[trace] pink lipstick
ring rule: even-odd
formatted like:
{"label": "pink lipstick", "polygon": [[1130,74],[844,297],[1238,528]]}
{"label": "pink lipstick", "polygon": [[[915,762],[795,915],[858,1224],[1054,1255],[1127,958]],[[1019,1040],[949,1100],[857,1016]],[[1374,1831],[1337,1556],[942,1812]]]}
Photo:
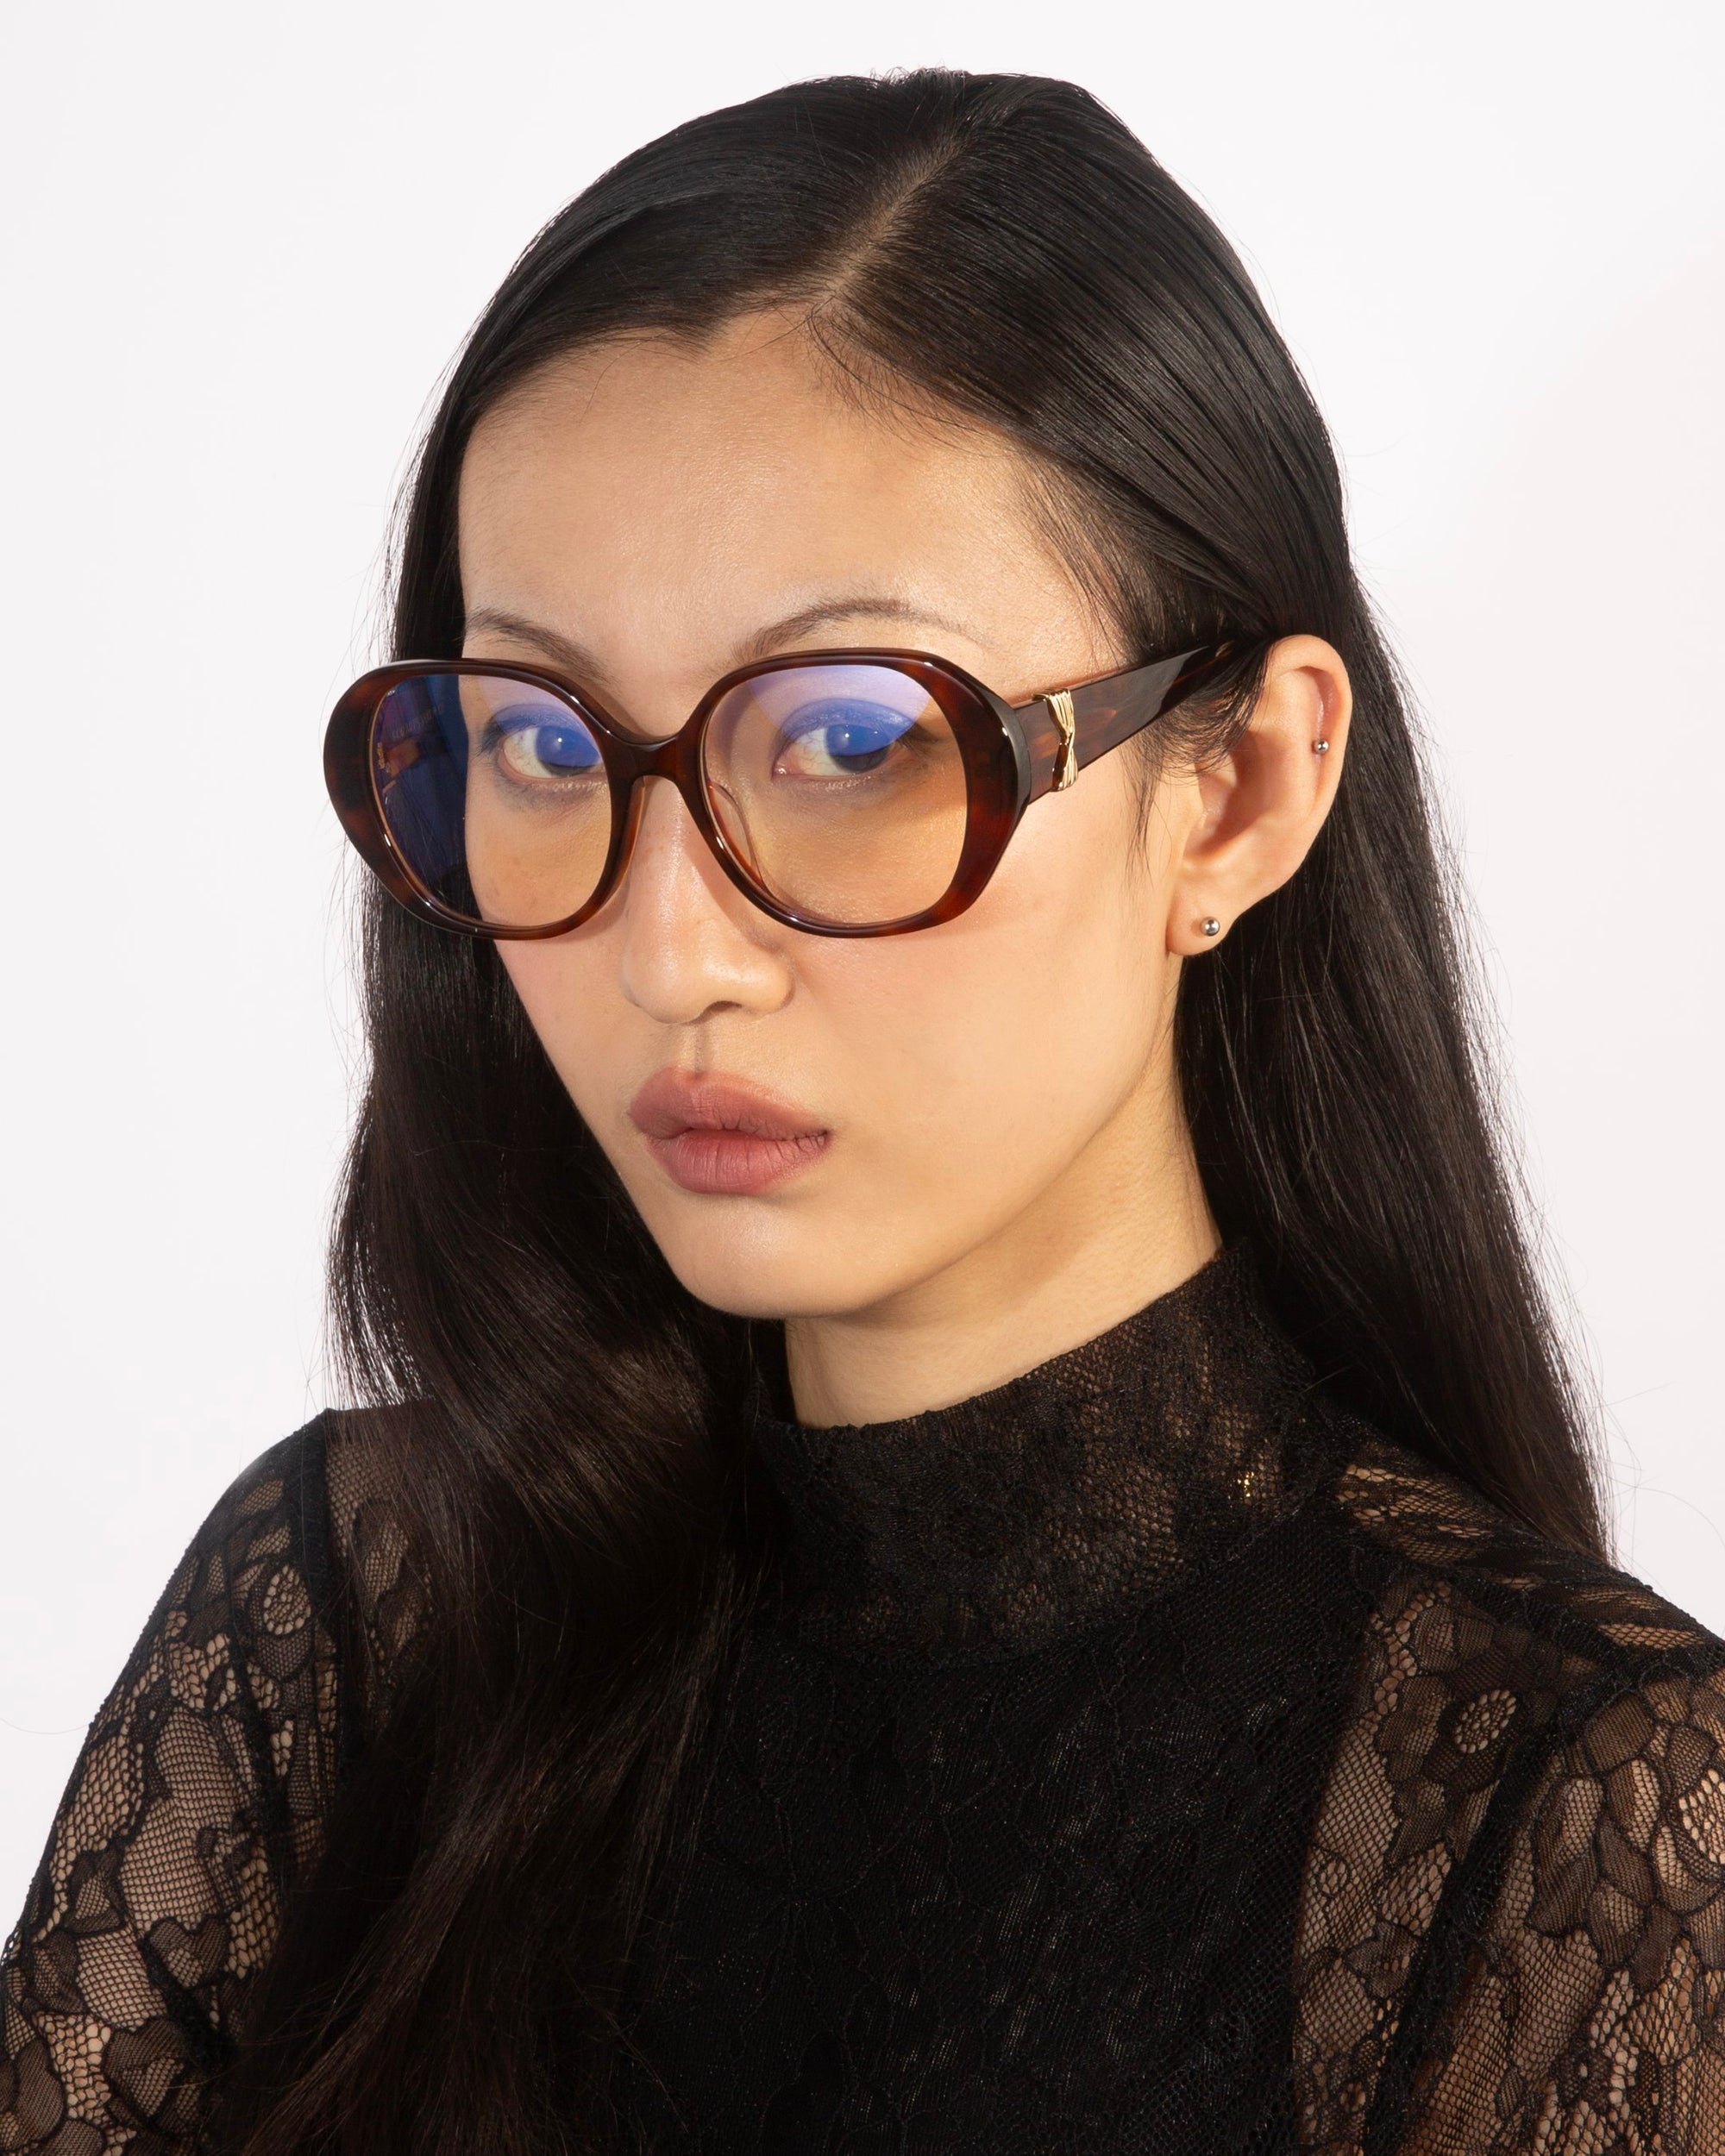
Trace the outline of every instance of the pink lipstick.
{"label": "pink lipstick", "polygon": [[740,1081],[693,1075],[667,1068],[645,1081],[630,1103],[629,1113],[655,1157],[681,1188],[701,1194],[752,1195],[764,1192],[818,1160],[829,1145],[832,1133],[805,1113]]}

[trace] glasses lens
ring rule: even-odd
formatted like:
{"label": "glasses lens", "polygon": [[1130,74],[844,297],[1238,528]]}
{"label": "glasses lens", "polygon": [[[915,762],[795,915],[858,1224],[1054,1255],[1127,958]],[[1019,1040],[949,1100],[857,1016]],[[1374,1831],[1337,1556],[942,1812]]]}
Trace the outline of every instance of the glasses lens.
{"label": "glasses lens", "polygon": [[922,912],[939,901],[952,883],[963,849],[968,818],[968,777],[953,724],[929,689],[910,674],[887,664],[833,661],[765,671],[731,688],[715,709],[705,737],[705,776],[714,817],[732,851],[768,894],[809,920],[842,926],[878,926]]}
{"label": "glasses lens", "polygon": [[379,704],[371,732],[374,784],[391,840],[419,882],[447,908],[467,919],[516,928],[547,927],[579,912],[599,886],[611,840],[611,798],[597,740],[573,707],[546,689],[499,676],[426,671],[394,686]]}

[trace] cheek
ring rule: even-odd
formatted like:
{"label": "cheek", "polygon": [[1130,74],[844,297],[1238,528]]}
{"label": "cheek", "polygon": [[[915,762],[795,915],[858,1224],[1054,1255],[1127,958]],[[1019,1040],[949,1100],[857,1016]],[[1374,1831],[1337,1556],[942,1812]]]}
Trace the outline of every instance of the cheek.
{"label": "cheek", "polygon": [[1051,801],[1026,818],[991,886],[969,913],[939,929],[878,944],[832,945],[807,966],[808,985],[857,1085],[859,1168],[875,1189],[948,1221],[1024,1204],[1073,1158],[1142,1078],[1161,1041],[1170,983],[1165,942],[1166,874],[1155,853],[1137,866],[1135,802],[1119,787],[1095,785],[1089,800]]}
{"label": "cheek", "polygon": [[627,1006],[617,992],[616,965],[597,942],[578,937],[543,943],[504,943],[498,946],[501,960],[530,1023],[583,1118],[601,1135],[608,1101],[623,1081],[624,1033]]}

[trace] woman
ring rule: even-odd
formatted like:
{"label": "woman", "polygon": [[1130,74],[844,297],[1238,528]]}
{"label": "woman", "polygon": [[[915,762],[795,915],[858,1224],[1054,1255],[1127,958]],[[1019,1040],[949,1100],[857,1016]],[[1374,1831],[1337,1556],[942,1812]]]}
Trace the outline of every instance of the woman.
{"label": "woman", "polygon": [[1337,471],[1320,419],[1234,256],[1139,144],[1081,91],[1038,79],[927,74],[805,85],[693,122],[624,161],[547,227],[504,283],[451,377],[411,486],[398,566],[398,653],[342,699],[326,748],[333,796],[366,860],[371,1071],[336,1244],[334,1297],[358,1397],[259,1460],[210,1516],[92,1730],[6,1966],[3,2147],[141,2150],[1703,2151],[1725,2147],[1725,1647],[1606,1564],[1585,1426],[1534,1278],[1476,1064],[1466,987],[1398,683],[1349,563]]}

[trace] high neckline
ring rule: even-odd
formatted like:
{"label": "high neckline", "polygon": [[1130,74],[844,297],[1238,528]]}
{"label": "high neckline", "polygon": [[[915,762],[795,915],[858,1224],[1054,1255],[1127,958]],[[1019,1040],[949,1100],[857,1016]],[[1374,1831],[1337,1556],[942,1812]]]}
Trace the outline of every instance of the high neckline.
{"label": "high neckline", "polygon": [[1001,1386],[950,1407],[878,1425],[811,1427],[756,1413],[756,1454],[782,1507],[784,1615],[800,1632],[836,1648],[868,1651],[1014,1651],[1117,1616],[1168,1592],[1290,1511],[1312,1484],[1317,1439],[1302,1409],[1314,1374],[1267,1313],[1248,1249],[1238,1245],[1112,1330]]}

